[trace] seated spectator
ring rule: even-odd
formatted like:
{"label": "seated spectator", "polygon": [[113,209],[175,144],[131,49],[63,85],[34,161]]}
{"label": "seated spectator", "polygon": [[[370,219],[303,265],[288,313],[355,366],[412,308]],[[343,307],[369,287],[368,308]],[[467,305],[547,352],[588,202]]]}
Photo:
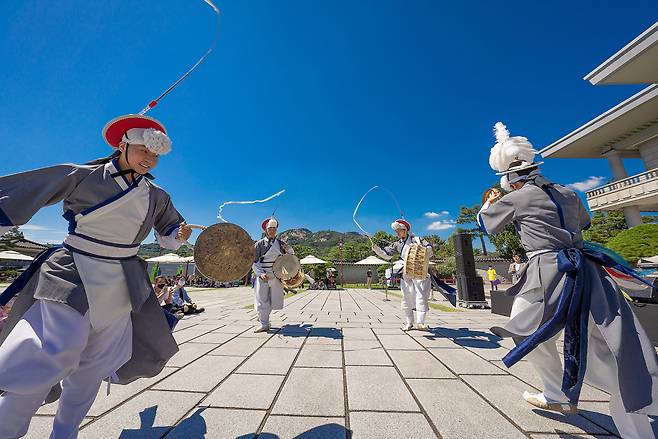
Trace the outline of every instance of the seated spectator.
{"label": "seated spectator", "polygon": [[155,278],[153,286],[154,291],[162,309],[170,329],[172,332],[182,315],[178,316],[175,314],[177,310],[175,308],[172,302],[172,289],[167,285],[164,277],[160,276]]}
{"label": "seated spectator", "polygon": [[186,283],[185,277],[181,276],[178,280],[176,284],[176,288],[173,293],[173,303],[180,309],[182,309],[184,314],[194,314],[204,312],[206,308],[200,307],[195,303],[194,303],[188,294],[184,287]]}

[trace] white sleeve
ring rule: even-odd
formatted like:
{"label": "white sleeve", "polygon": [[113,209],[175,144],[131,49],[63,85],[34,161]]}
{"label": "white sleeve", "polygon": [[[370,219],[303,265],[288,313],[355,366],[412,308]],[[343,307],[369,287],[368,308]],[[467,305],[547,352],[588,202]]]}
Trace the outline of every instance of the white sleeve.
{"label": "white sleeve", "polygon": [[374,245],[372,249],[378,256],[387,261],[390,261],[392,258],[392,256],[388,255],[385,251],[378,246],[376,245]]}
{"label": "white sleeve", "polygon": [[177,226],[169,235],[165,236],[160,235],[157,231],[155,233],[156,239],[159,245],[164,248],[172,250],[177,250],[184,242],[184,241],[176,239],[178,232],[179,228]]}

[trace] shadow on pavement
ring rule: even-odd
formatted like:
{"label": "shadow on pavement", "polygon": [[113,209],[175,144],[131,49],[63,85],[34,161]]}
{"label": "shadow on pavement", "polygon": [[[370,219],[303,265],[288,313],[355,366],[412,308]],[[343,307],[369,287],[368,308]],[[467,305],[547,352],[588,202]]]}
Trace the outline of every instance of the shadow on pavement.
{"label": "shadow on pavement", "polygon": [[[294,437],[293,439],[346,439],[351,437],[351,432],[341,425],[333,423],[315,427]],[[279,436],[271,433],[264,432],[258,435],[258,439],[284,439]],[[236,439],[249,439],[253,438],[253,434],[236,437]]]}
{"label": "shadow on pavement", "polygon": [[455,329],[442,327],[430,328],[430,335],[425,336],[426,339],[447,338],[451,339],[458,345],[466,347],[490,349],[495,349],[500,347],[499,341],[502,339],[489,332],[475,330],[471,330],[467,328],[463,328]]}
{"label": "shadow on pavement", "polygon": [[[132,439],[159,438],[172,428],[168,426],[154,427],[158,405],[144,409],[140,414],[140,429],[124,429],[118,439]],[[201,415],[205,408],[198,408],[191,416],[185,419],[179,424],[175,428],[171,433],[165,437],[169,438],[202,439],[206,437],[206,424],[205,419]]]}

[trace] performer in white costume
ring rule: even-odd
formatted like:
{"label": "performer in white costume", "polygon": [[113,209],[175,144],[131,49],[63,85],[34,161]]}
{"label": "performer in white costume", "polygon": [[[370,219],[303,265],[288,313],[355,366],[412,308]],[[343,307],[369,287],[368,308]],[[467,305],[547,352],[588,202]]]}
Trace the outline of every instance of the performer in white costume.
{"label": "performer in white costume", "polygon": [[425,240],[421,239],[410,232],[411,227],[410,223],[403,219],[399,219],[390,224],[399,239],[391,245],[383,249],[373,243],[372,249],[377,255],[386,260],[391,260],[394,254],[399,253],[401,257],[401,261],[398,265],[393,267],[394,271],[403,272],[401,282],[401,288],[403,295],[401,307],[405,315],[405,323],[402,329],[408,331],[414,328],[414,310],[416,311],[415,328],[421,330],[427,331],[429,329],[425,322],[426,315],[429,309],[428,301],[431,291],[431,280],[429,275],[424,279],[408,279],[404,273],[404,265],[409,251],[412,244],[418,244],[426,247],[429,254],[428,257],[431,258],[433,254],[432,246]]}
{"label": "performer in white costume", "polygon": [[[497,123],[496,128],[497,144],[491,149],[490,164],[502,176],[500,185],[513,191],[501,197],[500,193],[489,196],[478,216],[480,227],[486,233],[498,233],[508,224],[513,223],[530,261],[518,273],[518,281],[505,292],[514,297],[510,320],[504,328],[491,328],[500,337],[513,337],[517,346],[502,361],[509,367],[525,357],[538,370],[545,390],[538,394],[526,392],[523,396],[529,404],[543,409],[576,414],[582,383],[587,382],[611,394],[610,412],[622,437],[626,439],[644,439],[654,437],[647,415],[658,415],[658,364],[654,348],[621,292],[603,268],[616,263],[603,252],[595,250],[583,240],[582,231],[590,226],[590,217],[580,197],[570,189],[551,182],[540,174],[535,150],[526,137],[511,137],[503,124]],[[564,366],[555,343],[564,330]]]}
{"label": "performer in white costume", "polygon": [[140,377],[157,375],[177,349],[147,276],[146,265],[137,255],[140,244],[154,227],[160,246],[175,250],[190,236],[191,230],[174,207],[167,193],[151,182],[149,171],[157,165],[160,156],[169,152],[171,144],[163,125],[152,117],[128,115],[111,120],[103,130],[104,139],[117,151],[109,157],[84,165],[61,165],[0,177],[0,224],[5,232],[8,227],[25,224],[42,207],[63,201],[64,217],[69,221],[69,233],[62,246],[45,251],[32,264],[0,297],[2,304],[19,293],[0,341],[0,439],[17,438],[26,434],[31,418],[52,389],[62,384],[61,395],[51,434],[52,439],[75,438],[80,424],[95,399],[103,379],[124,384]]}
{"label": "performer in white costume", "polygon": [[279,256],[287,253],[293,255],[295,250],[277,237],[279,222],[273,217],[265,220],[262,224],[262,228],[265,233],[265,237],[255,243],[255,259],[253,265],[253,270],[256,276],[255,289],[255,309],[258,315],[260,325],[254,332],[265,332],[270,330],[270,314],[272,310],[278,310],[283,309],[284,290],[281,281],[274,276],[273,267],[275,261]]}

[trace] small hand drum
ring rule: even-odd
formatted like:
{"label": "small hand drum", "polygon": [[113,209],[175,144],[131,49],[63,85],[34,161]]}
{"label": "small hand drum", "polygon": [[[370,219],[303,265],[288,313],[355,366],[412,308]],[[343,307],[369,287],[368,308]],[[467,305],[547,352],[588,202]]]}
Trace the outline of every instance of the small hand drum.
{"label": "small hand drum", "polygon": [[415,243],[411,245],[405,261],[404,268],[404,274],[406,278],[422,280],[427,278],[428,274],[429,258],[429,254],[426,247]]}
{"label": "small hand drum", "polygon": [[221,282],[235,281],[244,277],[250,271],[255,255],[254,243],[246,231],[237,225],[229,223],[218,223],[204,229],[197,239],[194,248],[194,260],[197,268],[203,276]]}
{"label": "small hand drum", "polygon": [[283,281],[287,281],[292,279],[297,276],[300,271],[300,264],[299,260],[295,255],[291,254],[285,254],[278,257],[275,261],[273,265],[273,270],[275,275],[279,280]]}

